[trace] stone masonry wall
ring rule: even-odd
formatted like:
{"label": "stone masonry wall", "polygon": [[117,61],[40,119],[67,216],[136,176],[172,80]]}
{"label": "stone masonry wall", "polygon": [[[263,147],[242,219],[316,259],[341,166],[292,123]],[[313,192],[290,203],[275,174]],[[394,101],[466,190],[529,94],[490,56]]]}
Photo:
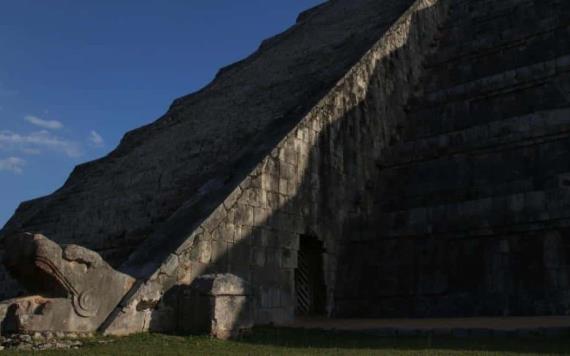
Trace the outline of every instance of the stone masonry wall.
{"label": "stone masonry wall", "polygon": [[404,127],[401,139],[385,149],[379,162],[382,169],[377,181],[375,217],[366,225],[356,226],[350,240],[345,240],[343,264],[350,265],[339,278],[336,303],[341,317],[455,317],[525,315],[568,315],[570,311],[570,174],[570,2],[554,0],[459,0],[453,2],[451,15],[442,28],[438,50],[426,62],[426,72],[421,82],[425,92],[407,104],[409,127]]}
{"label": "stone masonry wall", "polygon": [[149,330],[175,330],[177,326],[177,285],[189,284],[200,274],[215,272],[231,272],[243,278],[256,287],[256,320],[258,324],[287,321],[292,318],[295,306],[294,279],[300,235],[312,235],[323,241],[325,249],[324,267],[328,298],[327,307],[329,314],[335,313],[334,297],[337,272],[344,267],[338,264],[339,248],[342,237],[352,232],[345,230],[353,220],[371,214],[373,205],[367,194],[377,176],[377,154],[399,132],[398,127],[405,116],[402,109],[422,72],[422,61],[429,51],[438,26],[446,16],[447,1],[419,0],[400,17],[368,52],[274,149],[257,166],[207,219],[178,247],[149,279],[138,284],[102,327],[107,333],[124,334]]}
{"label": "stone masonry wall", "polygon": [[[175,100],[166,113],[156,121],[127,133],[117,148],[105,157],[77,166],[63,186],[52,194],[21,204],[14,215],[0,231],[0,241],[7,235],[20,232],[40,233],[61,244],[73,243],[96,251],[110,264],[137,278],[146,279],[167,256],[191,234],[257,165],[334,86],[411,4],[414,0],[333,0],[302,13],[294,25],[282,33],[263,41],[254,53],[240,61],[221,69],[212,82],[200,90]],[[11,297],[20,292],[2,283],[3,295]],[[0,276],[6,273],[0,265]]]}

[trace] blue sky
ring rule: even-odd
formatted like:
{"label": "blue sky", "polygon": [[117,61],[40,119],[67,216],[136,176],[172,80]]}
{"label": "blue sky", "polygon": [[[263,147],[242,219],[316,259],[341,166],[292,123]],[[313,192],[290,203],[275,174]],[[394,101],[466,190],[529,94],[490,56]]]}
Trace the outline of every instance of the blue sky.
{"label": "blue sky", "polygon": [[4,0],[0,14],[0,227],[4,224],[21,201],[48,194],[61,186],[75,165],[103,156],[115,147],[125,132],[154,120],[165,112],[172,100],[201,88],[211,80],[219,68],[247,56],[257,48],[261,40],[280,32],[292,25],[299,12],[317,4],[323,0],[81,0]]}

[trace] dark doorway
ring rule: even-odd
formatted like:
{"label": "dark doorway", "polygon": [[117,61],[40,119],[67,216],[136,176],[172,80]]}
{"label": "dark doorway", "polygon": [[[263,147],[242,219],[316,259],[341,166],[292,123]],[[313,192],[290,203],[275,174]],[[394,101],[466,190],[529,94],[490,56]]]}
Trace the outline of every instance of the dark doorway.
{"label": "dark doorway", "polygon": [[326,286],[324,282],[323,261],[323,256],[324,250],[322,242],[315,237],[311,236],[301,235],[298,256],[298,266],[295,270],[296,310],[296,315],[300,316],[319,315],[324,315],[326,311]]}

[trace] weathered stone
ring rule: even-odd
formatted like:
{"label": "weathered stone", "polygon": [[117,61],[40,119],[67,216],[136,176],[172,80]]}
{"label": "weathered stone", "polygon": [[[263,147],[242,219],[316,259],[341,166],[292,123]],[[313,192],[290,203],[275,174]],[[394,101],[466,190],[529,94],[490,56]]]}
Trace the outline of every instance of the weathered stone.
{"label": "weathered stone", "polygon": [[[3,237],[15,231],[42,231],[60,243],[73,242],[106,253],[103,257],[78,247],[70,248],[72,267],[62,275],[81,272],[89,276],[92,265],[109,263],[139,280],[134,288],[118,288],[115,310],[101,309],[95,318],[75,309],[74,294],[56,278],[46,278],[36,296],[17,300],[18,312],[8,311],[22,325],[30,315],[35,324],[37,305],[49,305],[62,320],[94,319],[88,325],[70,328],[91,330],[104,320],[101,331],[114,334],[172,330],[181,308],[186,321],[196,320],[220,338],[233,335],[232,325],[242,321],[226,311],[248,305],[248,295],[201,293],[210,307],[187,310],[178,291],[187,289],[201,274],[230,271],[252,284],[257,324],[290,320],[297,303],[295,272],[305,252],[300,241],[311,239],[319,244],[311,267],[319,273],[321,313],[352,316],[446,315],[565,313],[570,298],[559,289],[567,290],[567,254],[563,239],[548,238],[554,230],[563,237],[570,226],[570,196],[564,177],[570,171],[567,136],[568,75],[565,67],[568,35],[560,25],[545,31],[528,25],[537,15],[505,17],[497,2],[453,2],[446,0],[340,0],[328,2],[309,14],[284,34],[263,43],[256,55],[222,70],[212,84],[198,93],[177,100],[163,118],[128,135],[109,157],[78,167],[64,187],[50,196],[23,204],[2,232]],[[557,14],[549,5],[568,10],[562,2],[528,3],[537,13]],[[22,268],[22,283],[38,284],[30,268]],[[450,3],[456,12],[443,27]],[[511,20],[520,22],[515,31],[504,29]],[[211,318],[219,312],[223,317],[213,326]],[[108,300],[97,294],[97,303]],[[508,241],[507,248],[495,241]]]}
{"label": "weathered stone", "polygon": [[182,307],[179,325],[181,325],[181,332],[188,333],[208,333],[215,337],[222,339],[234,338],[248,331],[253,325],[252,292],[251,288],[245,281],[234,275],[228,274],[218,274],[214,275],[205,275],[196,279],[192,285],[182,291]]}
{"label": "weathered stone", "polygon": [[[24,334],[18,334],[0,337],[0,350],[9,349],[7,350],[30,351],[34,351],[70,349],[78,349],[84,345],[84,340],[74,340],[73,333],[63,333],[56,339],[52,338],[46,339],[37,336],[36,334],[32,335]],[[102,340],[98,343],[106,343],[113,342],[113,340]],[[77,334],[74,338],[77,339]]]}
{"label": "weathered stone", "polygon": [[39,338],[46,331],[83,332],[96,331],[104,319],[117,305],[126,292],[134,285],[134,279],[111,268],[97,253],[75,245],[61,246],[41,235],[17,234],[5,238],[4,243],[7,254],[3,262],[8,270],[32,293],[38,295],[11,300],[4,322],[4,331],[32,333]]}

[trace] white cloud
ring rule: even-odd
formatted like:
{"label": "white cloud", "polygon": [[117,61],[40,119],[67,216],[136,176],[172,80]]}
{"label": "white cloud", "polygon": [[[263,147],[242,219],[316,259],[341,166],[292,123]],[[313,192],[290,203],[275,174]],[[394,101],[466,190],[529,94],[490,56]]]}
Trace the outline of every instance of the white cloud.
{"label": "white cloud", "polygon": [[22,147],[21,152],[27,155],[37,155],[41,154],[41,150],[40,150],[36,148],[23,148]]}
{"label": "white cloud", "polygon": [[102,136],[98,133],[96,131],[92,130],[90,133],[89,138],[89,140],[93,146],[98,147],[102,147],[104,144],[104,140]]}
{"label": "white cloud", "polygon": [[0,171],[6,171],[11,172],[16,174],[20,174],[23,173],[23,167],[25,166],[26,162],[26,161],[20,158],[16,157],[9,157],[5,159],[0,159]]}
{"label": "white cloud", "polygon": [[45,120],[35,116],[29,115],[24,118],[27,122],[28,122],[41,128],[55,130],[63,128],[63,124],[61,122],[54,120]]}
{"label": "white cloud", "polygon": [[24,135],[23,135],[10,131],[5,130],[0,132],[0,150],[39,154],[44,150],[49,150],[63,153],[68,156],[74,158],[81,156],[81,150],[79,145],[75,142],[60,138],[45,130],[43,130]]}

